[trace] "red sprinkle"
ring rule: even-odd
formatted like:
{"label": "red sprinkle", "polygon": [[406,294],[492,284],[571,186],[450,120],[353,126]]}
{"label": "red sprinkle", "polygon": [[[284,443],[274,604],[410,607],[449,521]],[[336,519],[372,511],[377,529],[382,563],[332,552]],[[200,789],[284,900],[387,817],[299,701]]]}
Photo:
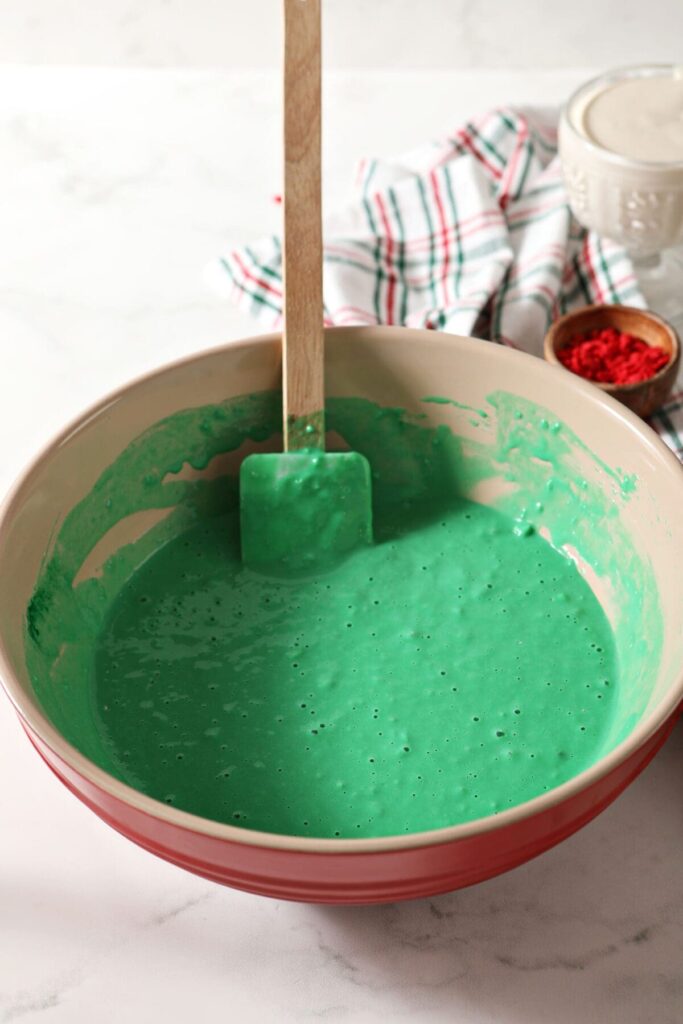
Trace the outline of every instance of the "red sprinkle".
{"label": "red sprinkle", "polygon": [[669,362],[669,354],[660,347],[650,345],[639,337],[609,327],[577,336],[558,351],[558,359],[567,369],[584,378],[595,382],[619,384],[631,384],[649,379]]}

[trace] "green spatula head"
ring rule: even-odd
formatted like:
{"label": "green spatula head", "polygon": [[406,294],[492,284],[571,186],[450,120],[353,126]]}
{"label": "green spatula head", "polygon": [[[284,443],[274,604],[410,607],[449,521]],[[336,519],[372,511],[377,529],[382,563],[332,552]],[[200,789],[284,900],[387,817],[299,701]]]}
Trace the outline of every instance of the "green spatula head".
{"label": "green spatula head", "polygon": [[247,457],[241,465],[240,482],[241,544],[243,562],[249,567],[279,575],[322,570],[331,567],[357,548],[372,543],[371,481],[370,468],[365,457],[357,453],[326,453],[314,448],[284,453],[258,454]]}
{"label": "green spatula head", "polygon": [[283,454],[256,454],[242,463],[240,478],[241,537],[243,563],[249,567],[279,575],[316,571],[327,568],[372,540],[370,470],[366,458],[356,453],[324,453],[324,352],[322,270],[321,179],[320,0],[284,0],[284,283],[284,327],[282,343]]}

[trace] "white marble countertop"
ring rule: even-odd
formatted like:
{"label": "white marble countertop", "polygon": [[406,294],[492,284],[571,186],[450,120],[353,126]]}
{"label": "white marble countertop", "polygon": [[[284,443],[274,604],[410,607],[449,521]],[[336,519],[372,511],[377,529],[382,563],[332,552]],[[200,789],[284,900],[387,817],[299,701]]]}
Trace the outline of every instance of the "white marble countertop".
{"label": "white marble countertop", "polygon": [[[463,1024],[676,1024],[683,1020],[683,798],[683,730],[679,728],[657,759],[621,799],[582,832],[533,863],[473,889],[428,901],[374,908],[322,908],[265,900],[214,886],[150,856],[109,829],[62,788],[29,747],[6,700],[0,704],[0,1022],[37,1020],[51,1024],[209,1020],[215,1016],[232,1021],[456,1021]],[[207,290],[201,272],[227,240],[242,241],[275,228],[280,211],[271,200],[279,188],[278,76],[267,72],[116,71],[0,68],[0,491],[53,431],[90,401],[135,374],[192,350],[255,332],[248,321]],[[456,126],[462,117],[500,102],[559,102],[588,72],[370,72],[331,73],[326,90],[326,195],[340,201],[360,155],[390,155]]]}

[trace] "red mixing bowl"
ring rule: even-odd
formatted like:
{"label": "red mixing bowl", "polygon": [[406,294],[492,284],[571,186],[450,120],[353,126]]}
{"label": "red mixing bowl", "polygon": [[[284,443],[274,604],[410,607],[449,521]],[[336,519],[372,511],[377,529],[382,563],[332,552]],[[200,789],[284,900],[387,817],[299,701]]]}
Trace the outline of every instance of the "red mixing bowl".
{"label": "red mixing bowl", "polygon": [[[595,539],[579,529],[568,544],[613,622],[622,674],[617,729],[611,749],[599,761],[564,784],[510,810],[475,821],[423,833],[371,839],[319,839],[261,833],[197,817],[147,797],[102,770],[66,741],[38,703],[27,671],[24,644],[25,613],[44,558],[65,515],[90,491],[101,472],[144,430],[176,411],[278,386],[280,356],[277,337],[248,340],[192,357],[131,383],[82,415],[41,453],[7,497],[0,520],[0,675],[31,742],[63,783],[107,823],[149,851],[202,876],[247,891],[281,898],[328,903],[369,903],[429,896],[479,882],[528,860],[570,835],[606,807],[642,770],[666,739],[683,704],[683,535],[680,528],[683,488],[682,467],[655,435],[629,411],[594,388],[534,358],[468,339],[397,328],[350,328],[327,331],[327,392],[332,395],[358,395],[382,404],[417,411],[466,438],[473,436],[471,412],[452,404],[423,404],[424,396],[443,396],[468,407],[489,409],[489,437],[504,438],[508,426],[486,402],[491,392],[504,391],[541,406],[566,426],[588,486],[600,489],[614,514],[597,540],[612,553],[615,571],[609,579],[592,569],[589,550]],[[652,593],[642,591],[640,616],[628,620],[621,598],[635,560],[652,584]],[[647,640],[650,629],[661,638],[650,654],[636,659],[634,638]],[[497,445],[492,447],[502,481],[515,477]],[[496,503],[496,487],[482,488],[471,495],[478,501]]]}

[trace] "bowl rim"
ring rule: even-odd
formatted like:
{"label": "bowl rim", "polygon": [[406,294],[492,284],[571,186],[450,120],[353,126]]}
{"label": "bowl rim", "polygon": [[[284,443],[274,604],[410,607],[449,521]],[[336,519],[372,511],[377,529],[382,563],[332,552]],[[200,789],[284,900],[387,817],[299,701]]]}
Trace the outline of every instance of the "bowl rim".
{"label": "bowl rim", "polygon": [[[101,791],[137,811],[170,826],[229,843],[277,851],[335,855],[355,855],[412,850],[469,839],[516,824],[550,810],[603,779],[646,744],[670,718],[683,708],[683,665],[668,692],[626,738],[596,762],[557,787],[499,813],[462,823],[414,833],[357,839],[304,837],[247,829],[209,819],[170,806],[136,790],[96,765],[65,739],[22,686],[10,666],[9,658],[0,630],[0,682],[24,727],[74,772]],[[97,400],[72,419],[43,445],[15,480],[0,503],[0,542],[26,487],[47,459],[78,431],[140,384],[227,350],[272,346],[280,342],[281,333],[270,333],[223,343],[185,356],[137,376]],[[372,338],[400,332],[412,334],[437,346],[475,348],[485,358],[527,363],[527,375],[554,373],[553,367],[542,359],[502,346],[476,339],[423,329],[383,326],[348,326],[325,328],[326,337],[351,333]],[[569,374],[564,378],[568,387],[578,390],[589,403],[600,406],[640,439],[679,484],[683,501],[683,470],[677,458],[652,429],[619,402],[576,375]]]}
{"label": "bowl rim", "polygon": [[[663,379],[679,361],[681,354],[681,344],[679,334],[673,325],[659,314],[647,309],[628,305],[604,303],[593,303],[567,312],[551,324],[544,338],[544,357],[551,365],[560,367],[580,380],[586,381],[607,394],[631,394]],[[671,339],[672,349],[669,360],[653,375],[644,380],[625,384],[589,380],[574,372],[562,364],[557,355],[557,351],[566,345],[555,347],[555,339],[559,328],[585,313],[614,312],[615,310],[638,314],[646,317],[665,329]]]}
{"label": "bowl rim", "polygon": [[625,156],[598,144],[580,130],[572,117],[572,109],[582,97],[603,84],[606,88],[619,82],[646,77],[664,77],[667,72],[675,72],[676,65],[665,62],[649,62],[641,64],[622,65],[596,75],[585,81],[574,90],[563,105],[560,114],[559,124],[570,132],[572,136],[596,156],[620,167],[627,169],[664,173],[683,170],[683,160],[667,162],[642,160]]}

